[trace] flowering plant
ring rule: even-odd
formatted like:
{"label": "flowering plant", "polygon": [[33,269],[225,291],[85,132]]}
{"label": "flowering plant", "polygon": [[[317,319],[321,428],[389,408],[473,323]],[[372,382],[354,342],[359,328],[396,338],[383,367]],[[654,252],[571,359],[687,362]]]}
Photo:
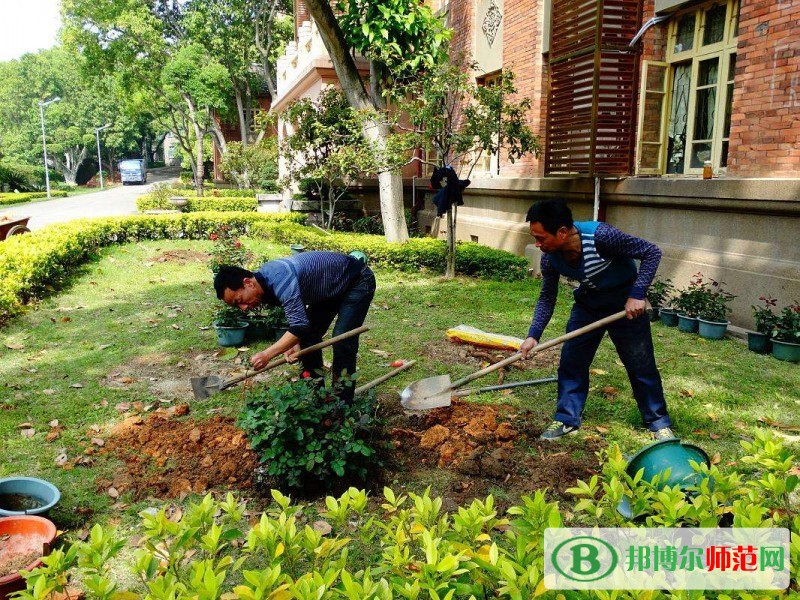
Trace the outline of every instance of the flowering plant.
{"label": "flowering plant", "polygon": [[774,340],[791,343],[800,344],[800,304],[796,303],[795,304],[784,307],[780,314],[776,320],[776,326],[773,333]]}
{"label": "flowering plant", "polygon": [[209,239],[215,243],[210,253],[210,267],[213,273],[218,272],[221,266],[232,266],[245,267],[253,258],[252,253],[243,246],[241,242],[233,233],[229,225],[221,225],[217,230],[209,235]]}
{"label": "flowering plant", "polygon": [[698,316],[704,320],[718,323],[727,321],[727,316],[731,309],[728,305],[736,296],[724,289],[725,283],[709,278],[708,282],[702,285],[702,306],[699,312]]}
{"label": "flowering plant", "polygon": [[773,308],[777,306],[777,299],[767,296],[760,296],[759,300],[763,302],[764,306],[751,305],[753,315],[755,322],[756,331],[762,334],[770,335],[775,328],[777,322],[778,316],[773,312]]}

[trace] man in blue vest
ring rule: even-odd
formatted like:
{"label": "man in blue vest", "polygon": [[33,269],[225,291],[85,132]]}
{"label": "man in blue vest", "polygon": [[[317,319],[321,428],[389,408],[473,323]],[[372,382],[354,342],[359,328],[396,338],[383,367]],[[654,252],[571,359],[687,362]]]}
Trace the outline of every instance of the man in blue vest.
{"label": "man in blue vest", "polygon": [[[558,398],[554,421],[539,437],[543,440],[553,440],[577,432],[589,390],[589,368],[606,329],[625,367],[644,423],[656,440],[674,438],[660,377],[655,361],[649,319],[645,316],[646,292],[654,277],[661,257],[661,251],[656,245],[625,233],[603,222],[575,222],[566,203],[543,200],[530,207],[526,218],[537,246],[543,253],[541,261],[542,286],[527,337],[520,348],[523,358],[536,346],[553,313],[556,302],[560,274],[578,281],[580,285],[574,292],[574,303],[566,330],[570,332],[624,309],[628,317],[568,341],[562,347],[558,375]],[[641,261],[638,271],[634,259]]]}

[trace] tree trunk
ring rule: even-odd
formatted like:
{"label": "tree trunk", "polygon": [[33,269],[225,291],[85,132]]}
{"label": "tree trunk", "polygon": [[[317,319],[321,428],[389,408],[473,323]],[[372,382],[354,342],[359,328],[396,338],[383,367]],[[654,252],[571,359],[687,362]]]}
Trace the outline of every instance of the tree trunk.
{"label": "tree trunk", "polygon": [[189,115],[194,132],[195,138],[195,158],[196,166],[194,170],[194,180],[196,192],[198,197],[203,197],[203,191],[204,166],[203,145],[203,139],[205,131],[200,126],[198,119],[197,112],[192,100],[188,95],[184,95],[184,99],[189,109]]}
{"label": "tree trunk", "polygon": [[[375,144],[377,152],[386,152],[389,127],[382,115],[376,109],[376,102],[371,99],[359,74],[355,62],[330,4],[325,0],[306,0],[306,6],[314,19],[337,75],[341,87],[351,106],[357,110],[373,112],[374,116],[366,121],[364,128],[364,137]],[[404,216],[403,191],[402,176],[400,172],[385,171],[378,173],[381,211],[387,241],[402,243],[408,241],[408,233]]]}
{"label": "tree trunk", "polygon": [[457,207],[453,206],[447,212],[447,245],[446,264],[445,277],[449,279],[455,277],[455,249],[456,229]]}

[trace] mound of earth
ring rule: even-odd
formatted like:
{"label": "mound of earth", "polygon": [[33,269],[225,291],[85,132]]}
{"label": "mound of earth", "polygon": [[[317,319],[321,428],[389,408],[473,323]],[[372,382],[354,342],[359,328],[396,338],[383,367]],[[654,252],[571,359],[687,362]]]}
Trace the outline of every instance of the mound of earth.
{"label": "mound of earth", "polygon": [[136,500],[149,496],[178,497],[191,492],[202,493],[213,487],[223,487],[238,490],[250,488],[254,469],[258,462],[255,455],[250,449],[245,433],[234,426],[233,419],[216,415],[204,421],[184,420],[177,418],[188,413],[188,405],[182,405],[186,408],[173,414],[157,413],[150,415],[146,420],[138,416],[128,418],[115,428],[106,443],[105,451],[113,453],[125,463],[126,471],[118,474],[112,482],[98,481],[98,487],[104,491],[110,486],[120,493],[130,490]]}

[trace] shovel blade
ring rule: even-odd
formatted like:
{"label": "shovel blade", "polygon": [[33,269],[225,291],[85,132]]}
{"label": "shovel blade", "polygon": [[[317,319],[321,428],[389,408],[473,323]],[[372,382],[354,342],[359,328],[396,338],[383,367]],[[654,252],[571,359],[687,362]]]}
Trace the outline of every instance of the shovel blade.
{"label": "shovel blade", "polygon": [[449,375],[442,375],[427,378],[410,384],[401,392],[401,405],[408,410],[429,410],[435,408],[449,406],[451,403],[451,395],[452,383]]}
{"label": "shovel blade", "polygon": [[220,390],[221,381],[219,377],[215,376],[206,376],[202,377],[192,377],[190,381],[194,395],[195,400],[204,400]]}

